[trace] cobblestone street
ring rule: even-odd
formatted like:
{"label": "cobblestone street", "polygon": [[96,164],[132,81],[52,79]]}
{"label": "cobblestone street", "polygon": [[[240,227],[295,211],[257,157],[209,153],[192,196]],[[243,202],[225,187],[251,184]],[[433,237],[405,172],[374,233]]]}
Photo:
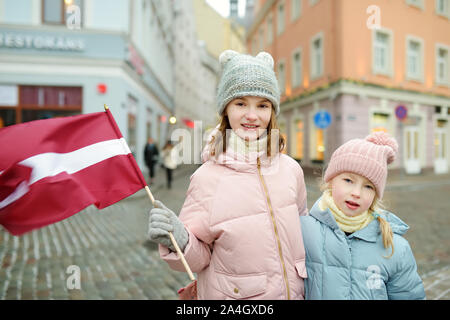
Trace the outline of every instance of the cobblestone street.
{"label": "cobblestone street", "polygon": [[[191,282],[186,274],[173,271],[159,258],[156,245],[147,241],[148,211],[152,207],[145,191],[141,190],[133,196],[103,210],[92,206],[66,220],[18,237],[12,236],[4,230],[0,230],[0,299],[177,299],[177,290]],[[406,235],[418,262],[419,272],[423,279],[428,299],[450,299],[450,241],[449,237],[450,219],[448,196],[450,192],[450,175],[440,176],[425,175],[421,177],[399,177],[389,180],[385,195],[385,205],[412,227]],[[154,196],[176,212],[181,208],[189,182],[189,176],[195,168],[188,167],[175,172],[174,189],[168,190],[163,186],[165,177],[162,171],[158,172],[158,184],[152,188]],[[67,271],[71,265],[79,266],[81,276],[81,289],[68,289],[67,282],[72,273]],[[307,177],[308,207],[312,205],[319,195],[315,178]]]}

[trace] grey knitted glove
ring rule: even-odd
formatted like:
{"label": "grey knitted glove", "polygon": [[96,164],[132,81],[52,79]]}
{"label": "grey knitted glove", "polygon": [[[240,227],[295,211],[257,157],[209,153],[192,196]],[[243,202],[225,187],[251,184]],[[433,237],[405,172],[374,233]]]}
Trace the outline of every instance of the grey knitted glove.
{"label": "grey knitted glove", "polygon": [[148,233],[150,240],[154,241],[167,247],[172,251],[176,251],[169,237],[169,233],[171,231],[178,245],[183,252],[188,242],[189,236],[182,222],[178,218],[174,212],[169,209],[160,201],[156,200],[153,208],[150,212],[149,225],[149,229]]}

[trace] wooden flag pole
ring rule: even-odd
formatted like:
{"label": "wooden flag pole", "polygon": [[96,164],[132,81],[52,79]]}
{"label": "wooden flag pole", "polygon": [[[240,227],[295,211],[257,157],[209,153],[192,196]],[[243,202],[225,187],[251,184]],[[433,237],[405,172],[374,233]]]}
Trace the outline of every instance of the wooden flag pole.
{"label": "wooden flag pole", "polygon": [[[195,281],[195,278],[187,262],[172,233],[170,232],[169,231],[169,235],[172,242],[175,248],[177,253],[181,260],[188,274],[191,281]],[[155,204],[155,200],[148,186],[145,186],[145,189],[153,205]]]}
{"label": "wooden flag pole", "polygon": [[[169,231],[169,236],[171,240],[171,241],[175,248],[177,253],[181,260],[188,274],[191,281],[195,281],[195,278],[187,262],[172,233],[170,232]],[[148,186],[147,185],[144,187],[151,201],[153,206],[155,205],[155,199],[152,194]],[[105,103],[104,106],[105,111],[109,110],[108,109],[107,105]]]}

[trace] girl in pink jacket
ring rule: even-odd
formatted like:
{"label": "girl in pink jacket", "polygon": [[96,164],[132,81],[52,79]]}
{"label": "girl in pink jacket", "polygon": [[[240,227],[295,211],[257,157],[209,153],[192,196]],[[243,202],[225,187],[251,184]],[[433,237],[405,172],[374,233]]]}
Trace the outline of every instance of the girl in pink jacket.
{"label": "girl in pink jacket", "polygon": [[277,79],[273,70],[274,61],[270,54],[263,52],[254,57],[227,50],[220,55],[222,73],[217,92],[218,111],[221,116],[220,123],[211,136],[203,152],[204,163],[192,176],[186,199],[178,218],[175,214],[158,201],[150,212],[149,235],[150,239],[160,244],[160,254],[173,270],[185,271],[171,243],[168,232],[172,232],[193,272],[198,273],[198,299],[304,299],[305,257],[299,216],[307,214],[305,182],[302,169],[296,161],[280,152],[284,147],[285,140],[280,136],[276,120],[279,109],[280,96]]}

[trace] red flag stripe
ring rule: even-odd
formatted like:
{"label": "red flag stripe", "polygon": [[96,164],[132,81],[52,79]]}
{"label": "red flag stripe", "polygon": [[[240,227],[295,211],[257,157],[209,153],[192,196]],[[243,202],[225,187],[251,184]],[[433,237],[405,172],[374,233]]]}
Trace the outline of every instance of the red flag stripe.
{"label": "red flag stripe", "polygon": [[[11,165],[35,155],[48,152],[65,153],[71,152],[86,146],[103,141],[121,138],[123,136],[112,125],[107,112],[99,112],[88,114],[61,118],[41,120],[29,122],[7,127],[0,129],[0,144],[1,148],[0,155],[0,171]],[[33,132],[32,136],[29,132]]]}
{"label": "red flag stripe", "polygon": [[[129,160],[127,155],[122,155],[106,160],[73,174],[61,173],[55,176],[47,177],[31,185],[29,191],[18,200],[0,210],[0,223],[10,232],[15,235],[19,235],[30,230],[44,226],[64,219],[82,210],[91,204],[95,204],[97,208],[102,209],[144,188],[138,179],[131,180],[130,175],[136,176],[131,170],[125,172],[122,167],[129,167]],[[48,197],[49,194],[58,196]],[[103,187],[108,184],[108,188]]]}

